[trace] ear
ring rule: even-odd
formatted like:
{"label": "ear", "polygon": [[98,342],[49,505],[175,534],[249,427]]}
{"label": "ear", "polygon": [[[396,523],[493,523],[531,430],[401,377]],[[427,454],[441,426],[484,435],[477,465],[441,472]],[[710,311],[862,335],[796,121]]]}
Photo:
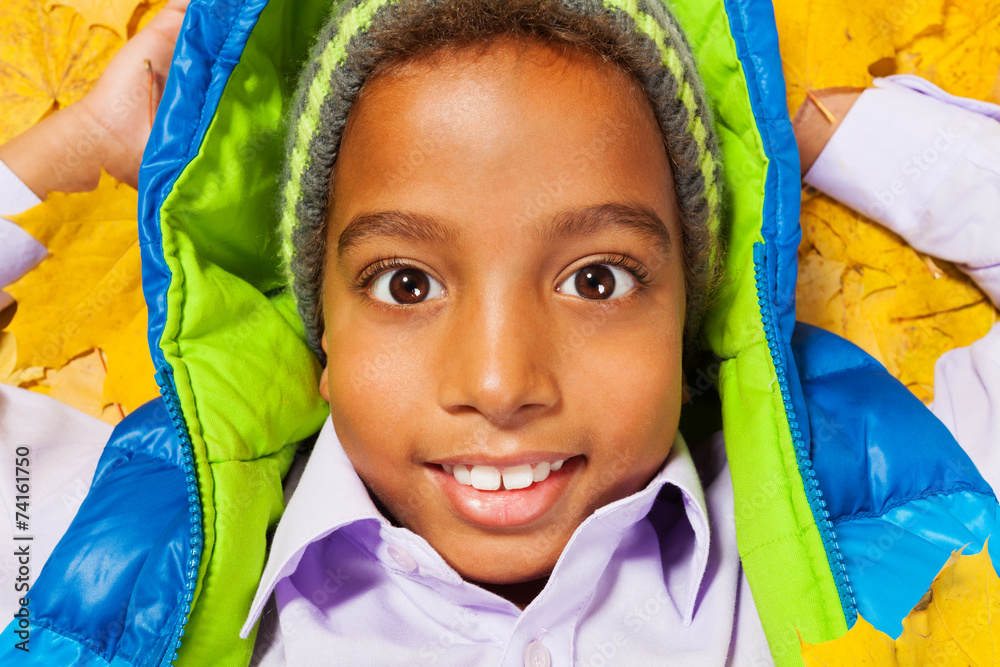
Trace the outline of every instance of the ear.
{"label": "ear", "polygon": [[[328,374],[328,364],[322,370],[319,386],[319,392],[323,399],[329,403]],[[327,339],[326,339],[325,330],[321,336],[321,346],[325,354],[328,350]]]}

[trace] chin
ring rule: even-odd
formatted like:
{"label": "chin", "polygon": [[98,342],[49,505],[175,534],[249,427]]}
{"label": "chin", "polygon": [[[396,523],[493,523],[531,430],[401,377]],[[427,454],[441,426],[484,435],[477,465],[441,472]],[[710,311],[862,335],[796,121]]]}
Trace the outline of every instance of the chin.
{"label": "chin", "polygon": [[523,536],[506,535],[487,538],[480,543],[480,548],[449,553],[445,550],[438,548],[439,552],[451,566],[466,580],[496,585],[517,584],[541,579],[550,575],[568,540],[561,540],[556,543],[548,542],[541,544],[533,540],[525,540]]}

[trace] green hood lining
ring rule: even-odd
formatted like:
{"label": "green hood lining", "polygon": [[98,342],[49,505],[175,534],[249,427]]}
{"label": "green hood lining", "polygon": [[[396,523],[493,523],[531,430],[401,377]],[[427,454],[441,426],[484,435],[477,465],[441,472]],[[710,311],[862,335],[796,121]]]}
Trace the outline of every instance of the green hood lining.
{"label": "green hood lining", "polygon": [[[280,487],[298,441],[317,431],[329,410],[316,391],[319,365],[303,343],[304,330],[287,292],[274,292],[283,285],[275,206],[284,145],[285,120],[298,73],[310,45],[301,35],[315,35],[331,8],[328,0],[272,1],[262,13],[229,80],[198,154],[186,166],[159,210],[164,256],[171,273],[167,317],[159,347],[171,367],[194,450],[204,514],[204,551],[194,603],[178,664],[224,664],[250,657],[254,638],[236,640],[264,564],[264,532],[283,511]],[[723,3],[684,2],[670,6],[686,32],[711,101],[725,166],[723,195],[727,214],[726,288],[706,321],[703,340],[723,362],[718,376],[725,433],[734,486],[739,550],[773,654],[780,664],[800,664],[792,626],[812,642],[833,639],[847,629],[821,538],[805,495],[772,358],[765,339],[754,279],[753,247],[761,238],[768,161]],[[629,12],[638,12],[633,3],[622,3]]]}

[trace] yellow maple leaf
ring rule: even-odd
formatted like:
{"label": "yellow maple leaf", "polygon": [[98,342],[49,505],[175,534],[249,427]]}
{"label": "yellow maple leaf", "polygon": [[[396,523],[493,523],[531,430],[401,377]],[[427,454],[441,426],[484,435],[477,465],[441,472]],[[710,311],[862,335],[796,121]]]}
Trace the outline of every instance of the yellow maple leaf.
{"label": "yellow maple leaf", "polygon": [[775,0],[774,7],[778,31],[779,44],[784,66],[789,107],[793,113],[804,102],[806,91],[835,86],[868,86],[871,81],[870,64],[895,57],[892,32],[886,32],[882,24],[881,2],[842,2],[838,0],[814,0],[808,3],[797,0]]}
{"label": "yellow maple leaf", "polygon": [[966,667],[970,665],[991,665],[1000,663],[1000,581],[994,569],[986,545],[977,555],[961,555],[962,549],[953,552],[933,581],[928,592],[903,620],[903,633],[894,641],[860,617],[850,631],[838,639],[818,644],[811,644],[800,638],[801,653],[805,667],[833,667],[861,665],[912,667],[931,665],[942,667]]}
{"label": "yellow maple leaf", "polygon": [[[31,368],[60,369],[72,360],[78,367],[60,392],[46,392],[74,406],[86,406],[88,413],[100,417],[109,403],[120,403],[129,412],[159,394],[145,337],[146,309],[141,290],[141,273],[136,220],[137,192],[103,173],[98,188],[91,193],[73,194],[52,193],[44,203],[15,218],[16,222],[48,248],[51,256],[7,289],[18,301],[18,310],[7,331],[17,339],[17,361],[14,372]],[[100,348],[107,354],[108,369],[97,374],[92,363],[85,369],[77,358]],[[53,385],[39,382],[36,371],[13,378],[20,384],[34,382],[32,389]],[[52,373],[47,369],[44,376],[51,379]],[[104,399],[95,404],[93,395]]]}
{"label": "yellow maple leaf", "polygon": [[904,630],[897,642],[897,655],[900,666],[941,664],[948,665],[992,665],[1000,662],[1000,581],[995,572],[986,547],[979,554],[962,557],[961,549],[953,553],[932,584],[931,589],[903,621]]}
{"label": "yellow maple leaf", "polygon": [[128,28],[135,9],[143,0],[48,0],[45,6],[47,10],[55,6],[63,6],[70,7],[83,17],[89,26],[100,25],[111,29],[124,38],[128,38]]}
{"label": "yellow maple leaf", "polygon": [[77,194],[52,193],[46,201],[14,219],[18,224],[48,248],[50,257],[7,289],[18,301],[18,311],[8,328],[18,341],[18,369],[33,366],[58,368],[77,355],[101,346],[124,329],[143,306],[136,222],[137,192],[103,173],[98,188],[93,192]]}
{"label": "yellow maple leaf", "polygon": [[897,52],[913,50],[912,43],[917,39],[930,36],[941,35],[944,29],[943,25],[947,4],[944,0],[898,0],[894,2],[880,2],[880,18],[877,26],[881,33],[892,35],[894,48]]}
{"label": "yellow maple leaf", "polygon": [[940,30],[919,36],[897,55],[897,71],[901,73],[913,73],[924,77],[953,94],[977,99],[999,101],[994,96],[994,87],[1000,75],[1000,52],[997,48],[998,35],[1000,35],[1000,2],[996,0],[949,0],[941,22]]}
{"label": "yellow maple leaf", "polygon": [[147,338],[147,310],[144,304],[134,315],[133,319],[117,335],[110,338],[103,348],[107,357],[107,376],[103,383],[103,393],[104,405],[113,404],[120,404],[128,413],[159,395],[159,389],[154,378],[155,370],[150,356]]}
{"label": "yellow maple leaf", "polygon": [[101,390],[105,374],[104,367],[99,351],[94,350],[79,356],[59,369],[46,369],[45,375],[29,385],[32,390],[49,396],[90,415],[101,416],[105,404]]}
{"label": "yellow maple leaf", "polygon": [[22,132],[53,110],[64,107],[81,98],[99,77],[107,63],[124,41],[110,29],[99,27],[90,28],[82,17],[70,8],[58,7],[50,12],[45,11],[42,0],[5,0],[0,6],[0,81],[0,143]]}
{"label": "yellow maple leaf", "polygon": [[879,631],[859,615],[857,621],[848,633],[839,639],[818,644],[810,644],[799,637],[802,657],[805,667],[891,667],[897,665],[895,643],[888,635]]}
{"label": "yellow maple leaf", "polygon": [[14,373],[16,365],[16,340],[13,335],[5,331],[0,331],[0,383],[9,384],[16,384],[9,381],[11,374]]}

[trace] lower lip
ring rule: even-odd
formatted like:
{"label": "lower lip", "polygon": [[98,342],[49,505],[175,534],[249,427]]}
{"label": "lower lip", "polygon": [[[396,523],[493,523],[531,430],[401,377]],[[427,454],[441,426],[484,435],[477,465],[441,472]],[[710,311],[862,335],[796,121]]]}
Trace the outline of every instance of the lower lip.
{"label": "lower lip", "polygon": [[551,510],[563,494],[573,475],[581,464],[580,457],[575,457],[566,461],[559,471],[551,472],[547,478],[524,489],[487,491],[480,491],[471,486],[460,484],[452,474],[445,473],[437,464],[428,466],[434,481],[438,484],[456,512],[471,523],[490,528],[510,528],[523,526],[538,520]]}

